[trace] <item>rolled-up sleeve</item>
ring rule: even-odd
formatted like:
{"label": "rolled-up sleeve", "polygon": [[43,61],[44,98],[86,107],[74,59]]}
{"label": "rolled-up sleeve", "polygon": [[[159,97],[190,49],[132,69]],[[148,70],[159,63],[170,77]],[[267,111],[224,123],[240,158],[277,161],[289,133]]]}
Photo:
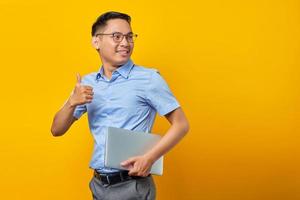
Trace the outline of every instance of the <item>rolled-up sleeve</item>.
{"label": "rolled-up sleeve", "polygon": [[181,106],[171,91],[165,80],[163,79],[157,70],[155,70],[151,75],[150,81],[148,86],[148,90],[146,92],[146,97],[148,104],[154,108],[159,114],[159,115],[163,116],[169,113],[179,107]]}

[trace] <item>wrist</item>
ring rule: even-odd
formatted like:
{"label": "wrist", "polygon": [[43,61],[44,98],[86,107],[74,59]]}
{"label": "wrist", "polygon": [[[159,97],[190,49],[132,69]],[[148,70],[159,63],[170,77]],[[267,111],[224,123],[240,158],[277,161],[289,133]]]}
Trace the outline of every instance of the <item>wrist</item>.
{"label": "wrist", "polygon": [[76,107],[76,104],[73,102],[71,96],[67,101],[66,103],[67,107],[72,109]]}
{"label": "wrist", "polygon": [[155,160],[155,156],[150,153],[146,153],[144,156],[152,165],[154,163],[156,159]]}

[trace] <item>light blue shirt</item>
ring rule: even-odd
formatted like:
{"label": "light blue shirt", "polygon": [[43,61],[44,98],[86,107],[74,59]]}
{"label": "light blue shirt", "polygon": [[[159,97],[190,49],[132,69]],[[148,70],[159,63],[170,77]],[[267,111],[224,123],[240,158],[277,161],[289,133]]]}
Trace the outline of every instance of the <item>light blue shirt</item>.
{"label": "light blue shirt", "polygon": [[93,87],[94,96],[92,102],[83,105],[77,106],[74,112],[74,117],[79,119],[86,111],[88,115],[89,127],[94,139],[94,149],[92,158],[90,163],[90,167],[102,172],[114,172],[119,170],[104,167],[104,158],[105,136],[108,127],[115,127],[138,131],[151,132],[157,111],[162,116],[167,114],[180,106],[178,102],[170,90],[167,84],[160,75],[157,70],[135,65],[130,59],[128,62],[114,71],[110,80],[104,76],[104,70],[102,66],[100,72],[88,74],[82,78],[82,85],[88,85]]}

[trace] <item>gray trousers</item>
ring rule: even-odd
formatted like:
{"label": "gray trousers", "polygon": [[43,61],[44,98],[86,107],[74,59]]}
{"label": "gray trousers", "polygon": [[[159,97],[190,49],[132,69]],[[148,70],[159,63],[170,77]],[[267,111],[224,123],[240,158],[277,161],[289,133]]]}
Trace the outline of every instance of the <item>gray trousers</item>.
{"label": "gray trousers", "polygon": [[149,177],[145,177],[137,179],[133,179],[111,185],[103,184],[98,178],[94,177],[92,179],[89,184],[89,186],[93,196],[93,200],[155,200],[156,194],[156,188],[152,176],[147,176]]}

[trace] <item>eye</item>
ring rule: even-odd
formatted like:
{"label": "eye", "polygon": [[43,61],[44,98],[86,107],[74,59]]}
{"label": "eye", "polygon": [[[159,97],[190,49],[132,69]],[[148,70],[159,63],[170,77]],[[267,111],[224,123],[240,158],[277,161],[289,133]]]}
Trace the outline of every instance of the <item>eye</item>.
{"label": "eye", "polygon": [[127,41],[133,43],[137,36],[136,34],[130,33],[126,35],[126,37]]}
{"label": "eye", "polygon": [[122,36],[122,34],[118,33],[114,33],[113,35],[114,39],[118,41],[121,40]]}
{"label": "eye", "polygon": [[133,34],[128,34],[127,37],[130,41],[131,40],[133,39]]}

